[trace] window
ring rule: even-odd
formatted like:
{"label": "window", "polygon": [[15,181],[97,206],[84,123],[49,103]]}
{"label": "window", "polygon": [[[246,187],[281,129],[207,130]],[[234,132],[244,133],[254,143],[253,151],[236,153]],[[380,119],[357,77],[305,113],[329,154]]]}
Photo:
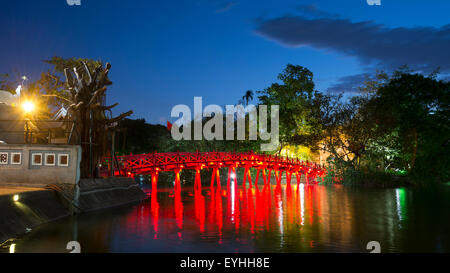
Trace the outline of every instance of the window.
{"label": "window", "polygon": [[58,157],[58,165],[61,166],[65,166],[65,167],[69,166],[69,155],[67,154],[59,154]]}
{"label": "window", "polygon": [[33,154],[32,155],[32,165],[42,165],[42,153],[35,153]]}
{"label": "window", "polygon": [[11,153],[11,164],[16,165],[20,165],[22,163],[21,160],[21,153]]}
{"label": "window", "polygon": [[1,152],[0,155],[0,165],[4,165],[8,164],[8,153],[4,152]]}
{"label": "window", "polygon": [[48,166],[54,166],[56,165],[55,156],[57,155],[53,154],[46,154],[45,157],[45,165]]}

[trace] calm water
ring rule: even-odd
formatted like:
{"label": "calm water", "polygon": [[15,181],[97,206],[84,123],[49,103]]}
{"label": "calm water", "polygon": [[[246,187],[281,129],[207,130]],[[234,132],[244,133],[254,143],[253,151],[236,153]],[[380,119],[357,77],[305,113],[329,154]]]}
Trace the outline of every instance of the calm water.
{"label": "calm water", "polygon": [[[151,189],[146,189],[149,199],[138,204],[81,215],[40,226],[14,242],[14,252],[67,252],[66,243],[73,240],[79,241],[83,252],[303,252],[368,252],[365,247],[369,241],[380,241],[382,252],[450,252],[450,204],[450,186],[445,186],[440,190],[384,189],[351,188],[340,186],[303,185],[288,187],[284,185],[253,188],[234,187],[234,183],[229,190],[226,186],[212,188],[203,186],[201,191],[185,187],[179,193],[171,189],[159,189],[157,195],[151,193]],[[11,249],[7,245],[1,252],[7,252]]]}

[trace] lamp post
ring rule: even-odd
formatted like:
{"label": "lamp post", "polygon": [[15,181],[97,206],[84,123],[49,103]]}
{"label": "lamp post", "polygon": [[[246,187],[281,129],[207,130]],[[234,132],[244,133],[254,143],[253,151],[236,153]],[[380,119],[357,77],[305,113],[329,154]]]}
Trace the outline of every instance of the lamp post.
{"label": "lamp post", "polygon": [[25,102],[21,104],[22,110],[24,111],[25,115],[25,126],[26,134],[25,141],[27,145],[29,142],[29,135],[31,135],[30,140],[32,143],[32,136],[30,133],[29,118],[32,112],[34,112],[35,108],[35,104],[31,101],[25,101]]}

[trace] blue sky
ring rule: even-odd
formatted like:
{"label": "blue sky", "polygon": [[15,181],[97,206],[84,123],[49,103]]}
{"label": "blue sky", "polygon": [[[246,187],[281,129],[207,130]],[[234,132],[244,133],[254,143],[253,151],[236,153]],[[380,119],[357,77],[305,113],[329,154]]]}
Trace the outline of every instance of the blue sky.
{"label": "blue sky", "polygon": [[317,90],[335,92],[346,91],[379,68],[389,71],[404,63],[427,74],[439,65],[444,74],[450,74],[450,29],[448,16],[450,1],[442,0],[381,0],[381,6],[370,6],[363,0],[298,1],[194,0],[167,1],[107,0],[81,0],[81,6],[68,6],[65,0],[3,0],[0,9],[0,73],[8,73],[16,77],[26,75],[33,80],[50,67],[41,61],[55,56],[99,59],[112,64],[110,77],[114,84],[108,90],[108,101],[121,103],[115,110],[116,114],[133,109],[133,118],[143,118],[152,123],[165,123],[169,118],[172,107],[177,104],[193,105],[193,96],[203,96],[203,104],[235,104],[246,90],[260,90],[269,86],[288,63],[305,66],[313,72]]}

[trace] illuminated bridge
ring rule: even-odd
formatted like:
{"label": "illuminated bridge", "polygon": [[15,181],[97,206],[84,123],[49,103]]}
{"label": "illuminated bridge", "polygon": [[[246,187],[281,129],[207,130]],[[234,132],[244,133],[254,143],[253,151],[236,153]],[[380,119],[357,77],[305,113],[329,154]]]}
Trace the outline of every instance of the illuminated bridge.
{"label": "illuminated bridge", "polygon": [[[112,165],[111,158],[104,158],[103,170],[108,171],[114,170],[113,165],[118,166],[118,170],[114,174],[120,174],[132,177],[136,175],[151,175],[152,179],[152,184],[156,186],[159,172],[175,172],[175,188],[180,188],[180,173],[184,170],[196,170],[195,187],[201,186],[200,173],[202,169],[212,169],[211,185],[214,185],[215,179],[220,186],[220,175],[219,170],[222,168],[228,168],[228,186],[232,176],[236,178],[236,167],[244,168],[243,186],[247,180],[250,186],[256,185],[261,173],[265,185],[270,183],[270,177],[273,170],[277,184],[280,184],[282,175],[285,171],[286,179],[286,183],[290,186],[292,174],[296,176],[297,184],[300,183],[301,176],[304,175],[306,183],[308,183],[319,177],[323,178],[325,171],[323,167],[314,163],[301,161],[297,159],[267,155],[262,155],[251,152],[244,153],[226,152],[191,152],[159,153],[155,153],[119,156],[114,157],[114,161]],[[254,182],[251,177],[250,169],[256,169],[256,176]]]}

